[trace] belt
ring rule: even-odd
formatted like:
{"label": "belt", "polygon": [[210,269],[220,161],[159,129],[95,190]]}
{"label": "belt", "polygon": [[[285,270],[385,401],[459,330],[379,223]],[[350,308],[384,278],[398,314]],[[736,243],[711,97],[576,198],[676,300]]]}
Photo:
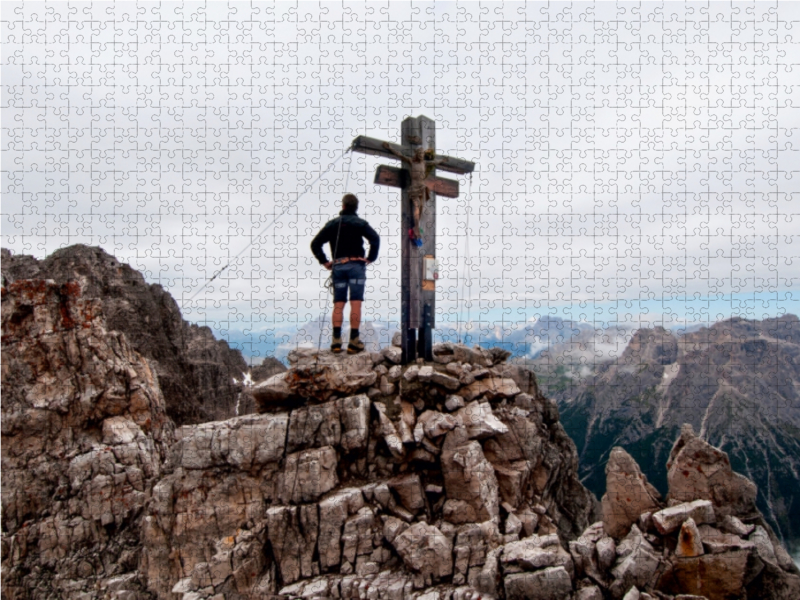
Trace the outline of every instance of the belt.
{"label": "belt", "polygon": [[344,264],[353,261],[361,261],[366,262],[367,259],[362,257],[345,257],[347,258],[342,258],[336,259],[332,261],[332,264]]}

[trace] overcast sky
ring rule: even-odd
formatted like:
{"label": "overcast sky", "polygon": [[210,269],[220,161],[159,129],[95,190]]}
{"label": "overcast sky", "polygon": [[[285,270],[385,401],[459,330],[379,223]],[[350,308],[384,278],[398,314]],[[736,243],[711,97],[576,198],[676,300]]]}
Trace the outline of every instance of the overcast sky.
{"label": "overcast sky", "polygon": [[[753,318],[800,312],[800,129],[800,3],[414,3],[393,1],[369,3],[2,3],[2,245],[40,258],[75,242],[100,246],[170,290],[188,320],[207,324],[251,354],[263,353],[262,342],[330,312],[331,300],[322,285],[328,274],[309,253],[310,239],[337,210],[344,191],[359,195],[362,214],[382,236],[380,259],[370,267],[365,318],[399,321],[399,191],[372,184],[377,158],[343,153],[357,134],[398,142],[403,118],[423,114],[437,121],[437,151],[477,163],[473,178],[460,178],[462,194],[456,199],[438,198],[437,256],[442,266],[437,302],[438,326],[512,330],[547,313],[603,325],[706,323],[736,315]],[[202,284],[250,244],[241,257],[200,294]]]}

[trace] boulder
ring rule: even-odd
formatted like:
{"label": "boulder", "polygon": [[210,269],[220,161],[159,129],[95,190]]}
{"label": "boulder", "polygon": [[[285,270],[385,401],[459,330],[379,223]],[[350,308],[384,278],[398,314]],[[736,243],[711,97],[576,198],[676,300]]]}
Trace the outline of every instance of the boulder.
{"label": "boulder", "polygon": [[461,387],[461,383],[459,379],[438,371],[434,371],[430,379],[431,382],[444,388],[451,391],[457,390]]}
{"label": "boulder", "polygon": [[725,515],[722,520],[721,527],[724,531],[744,538],[752,533],[756,526],[744,524],[739,518],[732,515]]}
{"label": "boulder", "polygon": [[508,433],[509,429],[506,425],[494,416],[491,406],[488,402],[479,402],[475,401],[468,404],[455,414],[459,424],[466,429],[467,437],[471,439],[483,439]]}
{"label": "boulder", "polygon": [[491,360],[486,357],[483,350],[479,348],[471,349],[463,345],[446,342],[447,343],[434,344],[432,350],[433,358],[436,363],[445,364],[452,362],[470,363],[474,365],[491,366]]}
{"label": "boulder", "polygon": [[610,572],[614,579],[609,589],[612,596],[617,599],[622,598],[627,591],[633,586],[644,589],[649,586],[659,566],[660,561],[659,557],[654,551],[652,547],[643,537],[637,526],[633,525],[631,531],[623,542],[618,548],[619,559]]}
{"label": "boulder", "polygon": [[575,593],[575,600],[603,600],[602,590],[596,585],[591,585],[593,586],[586,587],[579,590]]}
{"label": "boulder", "polygon": [[756,510],[755,502],[757,490],[754,484],[745,477],[733,471],[727,454],[704,441],[695,435],[691,425],[684,425],[680,436],[673,446],[667,463],[669,492],[670,501],[689,502],[699,499],[711,501],[719,516],[728,515],[738,516],[754,514]]}
{"label": "boulder", "polygon": [[630,526],[637,522],[642,513],[660,509],[660,496],[653,486],[648,483],[635,460],[621,448],[615,447],[611,452],[606,468],[606,492],[601,500],[604,530],[610,536],[616,538],[623,538],[630,530]]}
{"label": "boulder", "polygon": [[501,400],[505,398],[512,398],[521,392],[515,381],[510,378],[495,377],[491,376],[483,379],[477,380],[471,384],[462,388],[459,393],[468,402],[473,400],[482,396],[489,400]]}
{"label": "boulder", "polygon": [[[401,438],[392,422],[386,415],[385,410],[378,410],[379,430],[382,437],[386,445],[393,457],[400,458],[405,454],[405,449]],[[380,403],[376,402],[375,404],[377,407]]]}
{"label": "boulder", "polygon": [[447,434],[441,456],[441,466],[447,500],[445,504],[446,519],[453,523],[482,522],[499,516],[498,484],[493,467],[485,458],[481,445],[476,441],[463,440],[463,433],[457,429]]}
{"label": "boulder", "polygon": [[286,402],[295,397],[293,390],[289,386],[288,380],[291,374],[287,371],[285,371],[274,375],[266,380],[256,384],[249,390],[255,400],[257,410],[261,413],[270,412],[276,410],[282,410]]}
{"label": "boulder", "polygon": [[719,600],[745,597],[745,588],[749,553],[746,549],[718,554],[706,554],[692,558],[677,558],[672,560],[660,576],[657,585],[657,589],[668,594],[692,594],[705,597],[709,600]]}
{"label": "boulder", "polygon": [[457,419],[450,415],[444,414],[437,411],[427,410],[420,415],[417,422],[421,424],[424,432],[429,438],[434,439],[443,435],[455,428],[458,423]]}
{"label": "boulder", "polygon": [[697,500],[696,501],[679,504],[659,511],[652,515],[653,523],[661,535],[666,535],[679,528],[687,519],[691,518],[697,524],[715,523],[715,517],[714,508],[709,500]]}
{"label": "boulder", "polygon": [[402,361],[402,349],[398,346],[393,345],[383,348],[381,351],[381,353],[386,360],[391,363],[395,365],[399,365]]}
{"label": "boulder", "polygon": [[341,402],[342,433],[341,448],[346,452],[365,449],[367,443],[369,431],[370,400],[365,394],[358,395],[344,398]]}
{"label": "boulder", "polygon": [[607,536],[600,539],[596,544],[597,559],[599,568],[603,571],[610,569],[616,558],[616,545],[613,538]]}
{"label": "boulder", "polygon": [[380,378],[380,382],[379,389],[382,395],[388,396],[394,393],[395,389],[395,385],[390,382],[387,375],[382,375]]}
{"label": "boulder", "polygon": [[749,537],[749,541],[753,543],[760,558],[764,561],[774,566],[778,564],[773,544],[767,532],[761,525],[755,527],[755,529]]}
{"label": "boulder", "polygon": [[423,522],[419,522],[412,525],[394,538],[392,544],[408,568],[423,575],[426,581],[437,580],[450,576],[453,572],[452,541],[436,527]]}
{"label": "boulder", "polygon": [[389,488],[394,491],[403,506],[408,510],[415,514],[425,507],[425,496],[419,475],[415,473],[408,473],[394,478],[388,482]]}
{"label": "boulder", "polygon": [[461,396],[455,395],[451,395],[447,397],[445,404],[446,410],[453,412],[465,406],[465,401]]}
{"label": "boulder", "polygon": [[516,542],[506,544],[502,553],[500,560],[503,565],[517,565],[525,570],[535,570],[548,567],[562,566],[570,576],[574,575],[573,561],[570,553],[561,547],[557,536],[553,535],[541,536],[535,535]]}
{"label": "boulder", "polygon": [[680,557],[696,557],[704,554],[702,538],[697,526],[692,518],[688,518],[682,525],[678,537],[678,544],[675,550],[675,556]]}
{"label": "boulder", "polygon": [[747,549],[756,548],[753,542],[745,540],[735,534],[723,532],[709,525],[699,525],[699,530],[705,552],[717,554],[739,549]]}
{"label": "boulder", "polygon": [[552,567],[530,573],[522,573],[507,575],[504,580],[506,600],[558,600],[568,598],[572,592],[572,583],[569,575],[563,567]]}

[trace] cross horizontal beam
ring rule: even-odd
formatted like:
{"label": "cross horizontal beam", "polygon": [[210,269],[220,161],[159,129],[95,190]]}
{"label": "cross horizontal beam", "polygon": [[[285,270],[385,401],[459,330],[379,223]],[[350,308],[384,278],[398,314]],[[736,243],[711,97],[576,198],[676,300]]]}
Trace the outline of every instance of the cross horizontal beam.
{"label": "cross horizontal beam", "polygon": [[[409,183],[407,170],[384,165],[380,165],[376,171],[374,183],[386,185],[399,188],[405,188]],[[434,192],[445,197],[453,198],[457,198],[459,194],[459,181],[433,176],[425,180],[425,185]]]}
{"label": "cross horizontal beam", "polygon": [[[396,156],[389,150],[383,147],[383,141],[365,136],[358,136],[352,141],[351,150],[360,153],[378,156],[389,159],[398,160]],[[438,160],[445,159],[446,162],[439,163],[436,168],[453,173],[460,174],[466,174],[474,171],[475,163],[461,159],[436,154],[434,158]],[[410,157],[407,150],[402,146],[390,143],[390,146],[396,151]]]}

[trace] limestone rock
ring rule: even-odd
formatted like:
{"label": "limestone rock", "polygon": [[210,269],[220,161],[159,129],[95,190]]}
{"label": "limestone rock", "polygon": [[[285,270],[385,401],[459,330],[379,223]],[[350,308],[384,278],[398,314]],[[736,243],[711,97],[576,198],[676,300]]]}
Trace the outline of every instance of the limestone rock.
{"label": "limestone rock", "polygon": [[342,417],[342,436],[341,447],[346,452],[363,449],[366,447],[369,431],[370,400],[365,394],[347,397],[342,400],[341,413]]}
{"label": "limestone rock", "polygon": [[445,407],[448,411],[453,412],[465,406],[464,400],[461,396],[455,395],[449,395],[445,403]]}
{"label": "limestone rock", "polygon": [[[240,351],[230,347],[226,341],[216,339],[210,328],[187,322],[182,318],[179,306],[167,290],[158,284],[149,284],[142,274],[98,247],[77,244],[64,248],[60,248],[41,261],[29,256],[12,254],[3,248],[1,262],[4,281],[20,283],[24,280],[51,281],[58,287],[69,285],[79,287],[81,296],[97,305],[97,316],[102,316],[106,330],[124,333],[128,346],[150,364],[164,400],[167,415],[179,425],[234,418],[243,389],[241,380],[249,368]],[[276,360],[273,369],[286,369]]]}
{"label": "limestone rock", "polygon": [[644,588],[649,585],[659,566],[660,561],[658,556],[650,545],[643,537],[637,526],[633,525],[630,532],[618,549],[619,559],[611,571],[614,580],[609,589],[614,598],[621,598],[633,586]]}
{"label": "limestone rock", "polygon": [[465,441],[459,435],[458,429],[447,434],[441,456],[441,465],[447,499],[445,505],[446,519],[453,523],[479,522],[498,517],[499,511],[498,486],[493,467],[486,459],[479,443],[475,441]]}
{"label": "limestone rock", "polygon": [[317,540],[319,529],[318,513],[316,505],[284,506],[274,507],[267,510],[268,534],[273,553],[278,563],[283,583],[292,583],[301,577],[310,577],[314,574],[313,555]]}
{"label": "limestone rock", "polygon": [[390,452],[395,458],[400,458],[404,455],[405,451],[402,441],[393,423],[386,415],[386,410],[384,405],[378,401],[373,404],[377,409],[380,433]]}
{"label": "limestone rock", "polygon": [[510,378],[492,377],[487,377],[484,379],[478,380],[471,384],[462,388],[459,393],[468,402],[473,400],[482,396],[489,400],[500,400],[504,398],[511,398],[520,393],[521,391],[514,380]]}
{"label": "limestone rock", "polygon": [[563,549],[560,545],[556,535],[541,536],[535,535],[516,542],[506,544],[500,560],[503,565],[516,564],[526,570],[535,570],[548,567],[563,567],[570,576],[574,575],[573,561],[570,553]]}
{"label": "limestone rock", "polygon": [[313,502],[332,489],[338,484],[337,468],[338,457],[334,448],[329,446],[324,448],[300,451],[286,456],[281,497],[284,502],[295,504]]}
{"label": "limestone rock", "polygon": [[425,496],[419,475],[415,473],[404,474],[389,481],[389,486],[397,495],[400,501],[405,508],[415,514],[425,507]]}
{"label": "limestone rock", "polygon": [[[140,556],[141,515],[156,483],[163,476],[167,445],[173,441],[174,429],[152,364],[135,351],[122,332],[108,331],[101,301],[86,297],[78,282],[62,284],[39,280],[18,280],[2,288],[2,547],[2,597],[24,598],[37,596],[70,597],[94,593],[102,580],[134,570]],[[120,590],[126,593],[126,580],[119,580]]]}
{"label": "limestone rock", "polygon": [[453,416],[444,414],[437,411],[428,410],[422,413],[418,418],[418,422],[422,427],[425,434],[432,439],[439,437],[445,434],[449,431],[455,428],[458,422]]}
{"label": "limestone rock", "polygon": [[678,537],[678,544],[675,552],[675,556],[680,557],[696,557],[704,554],[702,538],[697,526],[692,518],[688,518],[682,525]]}
{"label": "limestone rock", "polygon": [[382,348],[381,353],[386,360],[395,365],[399,365],[402,361],[402,348],[395,345]]}
{"label": "limestone rock", "polygon": [[700,525],[699,530],[705,552],[717,554],[739,549],[747,549],[756,548],[753,542],[745,540],[735,534],[723,532],[708,525]]}
{"label": "limestone rock", "polygon": [[258,383],[251,388],[251,394],[254,398],[258,412],[269,412],[273,410],[282,408],[286,402],[293,398],[295,395],[288,382],[289,372],[281,372],[270,377],[266,380]]}
{"label": "limestone rock", "polygon": [[756,526],[754,531],[749,537],[749,541],[754,544],[758,554],[761,559],[770,564],[777,566],[777,560],[775,550],[768,534],[764,528],[760,526]]}
{"label": "limestone rock", "polygon": [[712,446],[695,435],[690,425],[684,425],[681,435],[673,446],[667,465],[668,471],[669,496],[671,500],[686,502],[702,499],[711,501],[719,515],[748,515],[755,512],[756,486],[742,475],[733,472],[727,453]]}
{"label": "limestone rock", "polygon": [[721,554],[705,554],[699,557],[674,560],[669,564],[657,583],[657,589],[669,594],[692,594],[714,600],[743,597],[746,580],[749,551],[739,550]]}
{"label": "limestone rock", "polygon": [[563,567],[552,567],[530,573],[522,573],[507,575],[504,580],[506,600],[558,600],[568,598],[572,592],[572,583],[569,575]]}
{"label": "limestone rock", "polygon": [[392,543],[408,568],[420,573],[428,580],[432,579],[437,580],[451,575],[453,571],[452,552],[452,542],[436,527],[419,521],[396,537]]}
{"label": "limestone rock", "polygon": [[452,362],[457,362],[473,364],[478,364],[484,366],[491,366],[491,360],[486,358],[482,349],[478,348],[472,350],[464,345],[449,343],[434,344],[432,350],[434,361],[441,364],[446,364]]}
{"label": "limestone rock", "polygon": [[722,529],[729,533],[731,533],[741,537],[745,537],[751,534],[756,527],[753,525],[746,525],[741,520],[734,516],[730,515],[723,516],[723,519],[721,525]]}
{"label": "limestone rock", "polygon": [[693,502],[684,503],[667,508],[657,512],[652,515],[654,525],[662,535],[666,535],[679,528],[687,519],[691,518],[697,524],[715,523],[715,516],[714,509],[710,501],[706,500],[697,500]]}
{"label": "limestone rock", "polygon": [[603,596],[600,588],[595,585],[591,585],[593,586],[586,587],[579,590],[575,593],[575,600],[603,600]]}
{"label": "limestone rock", "polygon": [[341,561],[341,537],[343,527],[348,517],[358,512],[365,505],[362,493],[358,488],[347,488],[339,491],[319,502],[319,535],[318,542],[320,566],[324,571],[338,566]]}
{"label": "limestone rock", "polygon": [[475,401],[468,404],[456,413],[456,417],[460,425],[466,429],[467,435],[471,439],[485,439],[485,438],[508,433],[508,427],[493,415],[492,409],[488,402],[479,402]]}
{"label": "limestone rock", "polygon": [[380,379],[380,384],[379,388],[382,395],[388,396],[394,393],[395,389],[394,384],[390,382],[387,375],[382,375]]}
{"label": "limestone rock", "polygon": [[[373,363],[371,355],[363,353],[353,355],[345,354],[334,354],[328,351],[320,351],[300,348],[290,352],[288,359],[292,366],[285,374],[283,381],[294,397],[326,401],[335,395],[342,396],[350,396],[359,394],[374,385],[377,380],[377,374],[373,369]],[[256,386],[251,392],[264,411],[266,405],[266,386]]]}
{"label": "limestone rock", "polygon": [[430,378],[431,382],[451,391],[458,390],[461,386],[459,379],[438,371],[434,371]]}
{"label": "limestone rock", "polygon": [[603,571],[610,569],[616,558],[616,545],[613,538],[607,536],[600,539],[596,544],[597,559],[599,568]]}
{"label": "limestone rock", "polygon": [[289,419],[286,414],[248,415],[224,421],[184,427],[179,431],[180,439],[172,449],[173,463],[187,469],[206,469],[219,466],[230,465],[240,469],[248,469],[280,460],[284,453]]}
{"label": "limestone rock", "polygon": [[602,499],[603,522],[606,533],[610,536],[616,538],[624,537],[642,513],[660,509],[659,500],[660,496],[653,486],[648,483],[635,460],[621,448],[615,447],[612,451],[606,467],[607,485],[607,490]]}

